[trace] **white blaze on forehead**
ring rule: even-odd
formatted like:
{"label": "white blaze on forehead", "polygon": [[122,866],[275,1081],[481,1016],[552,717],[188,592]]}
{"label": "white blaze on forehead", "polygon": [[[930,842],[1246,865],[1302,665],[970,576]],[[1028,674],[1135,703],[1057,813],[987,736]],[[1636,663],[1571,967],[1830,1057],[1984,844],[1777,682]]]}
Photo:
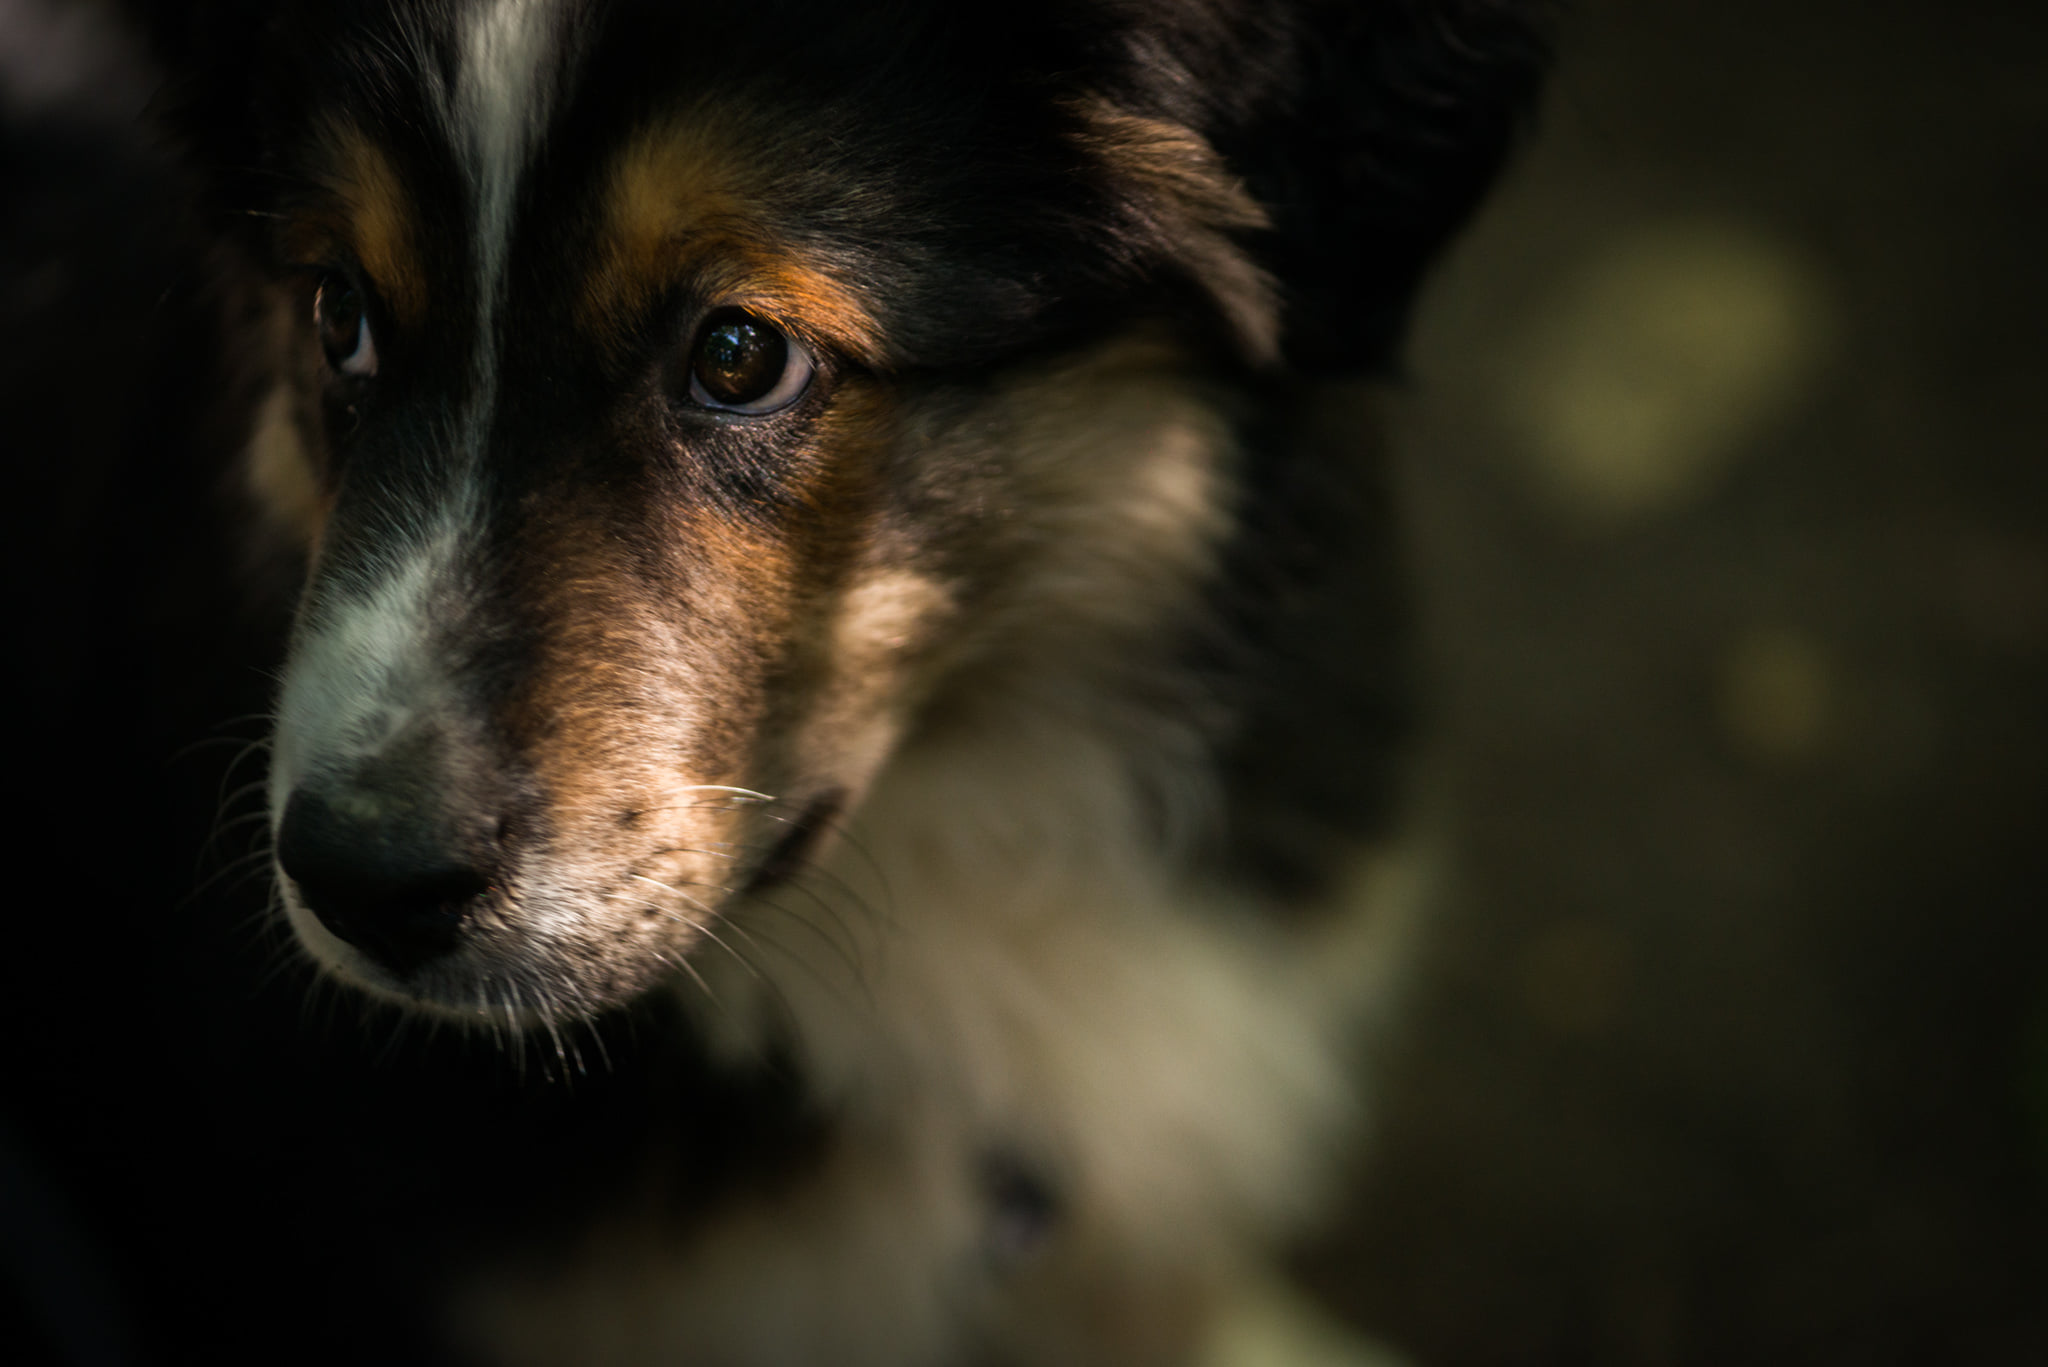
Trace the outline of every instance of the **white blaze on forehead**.
{"label": "white blaze on forehead", "polygon": [[559,68],[558,38],[562,29],[552,0],[488,0],[469,17],[461,38],[459,70],[453,97],[445,110],[450,136],[468,172],[474,199],[474,248],[478,272],[479,323],[477,364],[482,387],[477,408],[487,412],[494,394],[495,320],[505,292],[505,275],[519,181],[548,118]]}
{"label": "white blaze on forehead", "polygon": [[276,727],[270,798],[274,825],[293,791],[314,771],[349,773],[419,723],[445,717],[458,702],[435,638],[459,608],[463,592],[457,570],[462,536],[452,519],[367,575],[335,574],[300,627],[287,668]]}
{"label": "white blaze on forehead", "polygon": [[498,390],[496,322],[502,310],[520,181],[539,143],[563,70],[559,0],[484,0],[461,18],[453,89],[434,81],[423,35],[419,43],[422,77],[435,95],[443,128],[468,183],[474,218],[470,228],[478,298],[471,384],[457,427],[435,434],[445,481],[438,490],[416,489],[412,509],[395,509],[401,525],[356,529],[345,561],[321,567],[289,660],[278,720],[271,796],[274,820],[294,789],[314,773],[347,774],[412,728],[450,719],[460,705],[442,648],[442,634],[464,614],[461,565],[483,519],[482,461]]}

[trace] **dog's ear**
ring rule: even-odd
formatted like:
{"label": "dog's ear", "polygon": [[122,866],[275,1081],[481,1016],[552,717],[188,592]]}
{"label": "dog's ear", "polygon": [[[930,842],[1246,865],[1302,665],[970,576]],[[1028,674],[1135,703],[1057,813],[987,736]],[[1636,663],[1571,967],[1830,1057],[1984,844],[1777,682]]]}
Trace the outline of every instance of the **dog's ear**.
{"label": "dog's ear", "polygon": [[1176,124],[1201,138],[1262,211],[1265,225],[1231,232],[1278,289],[1278,350],[1290,368],[1305,374],[1339,374],[1392,367],[1416,287],[1440,248],[1462,227],[1495,177],[1532,107],[1548,59],[1554,0],[1139,0],[1127,6],[1125,93],[1143,116]]}

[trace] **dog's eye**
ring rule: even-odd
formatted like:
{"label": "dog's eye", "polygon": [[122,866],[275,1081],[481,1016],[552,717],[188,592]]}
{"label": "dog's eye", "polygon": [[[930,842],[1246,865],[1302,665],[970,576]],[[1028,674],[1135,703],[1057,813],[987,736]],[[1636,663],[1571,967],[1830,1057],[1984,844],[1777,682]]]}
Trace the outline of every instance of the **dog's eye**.
{"label": "dog's eye", "polygon": [[331,274],[322,278],[316,290],[314,302],[314,322],[325,356],[336,372],[355,378],[369,378],[377,372],[378,359],[369,321],[360,292],[343,276]]}
{"label": "dog's eye", "polygon": [[765,414],[786,407],[804,393],[815,367],[804,347],[771,323],[743,309],[728,307],[713,311],[699,329],[690,354],[689,397],[703,407],[746,414]]}

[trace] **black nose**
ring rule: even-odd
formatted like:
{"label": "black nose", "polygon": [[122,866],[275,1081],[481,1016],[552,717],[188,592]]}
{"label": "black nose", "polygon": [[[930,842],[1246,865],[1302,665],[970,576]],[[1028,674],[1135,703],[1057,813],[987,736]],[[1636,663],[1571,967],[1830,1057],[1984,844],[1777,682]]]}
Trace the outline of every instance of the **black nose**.
{"label": "black nose", "polygon": [[333,933],[397,973],[407,973],[455,948],[467,917],[491,884],[486,870],[459,848],[437,813],[399,791],[362,785],[340,785],[328,791],[303,785],[289,798],[275,844],[279,864],[296,886],[302,902]]}

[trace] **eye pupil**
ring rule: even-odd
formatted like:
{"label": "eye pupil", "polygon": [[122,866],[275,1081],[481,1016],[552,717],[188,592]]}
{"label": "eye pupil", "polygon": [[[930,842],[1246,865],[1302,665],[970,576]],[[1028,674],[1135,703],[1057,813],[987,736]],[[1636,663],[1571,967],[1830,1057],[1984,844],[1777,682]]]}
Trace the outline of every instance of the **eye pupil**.
{"label": "eye pupil", "polygon": [[719,403],[736,406],[758,401],[773,391],[784,375],[789,361],[789,342],[778,329],[736,308],[715,312],[699,333],[692,355],[692,375],[705,392]]}

